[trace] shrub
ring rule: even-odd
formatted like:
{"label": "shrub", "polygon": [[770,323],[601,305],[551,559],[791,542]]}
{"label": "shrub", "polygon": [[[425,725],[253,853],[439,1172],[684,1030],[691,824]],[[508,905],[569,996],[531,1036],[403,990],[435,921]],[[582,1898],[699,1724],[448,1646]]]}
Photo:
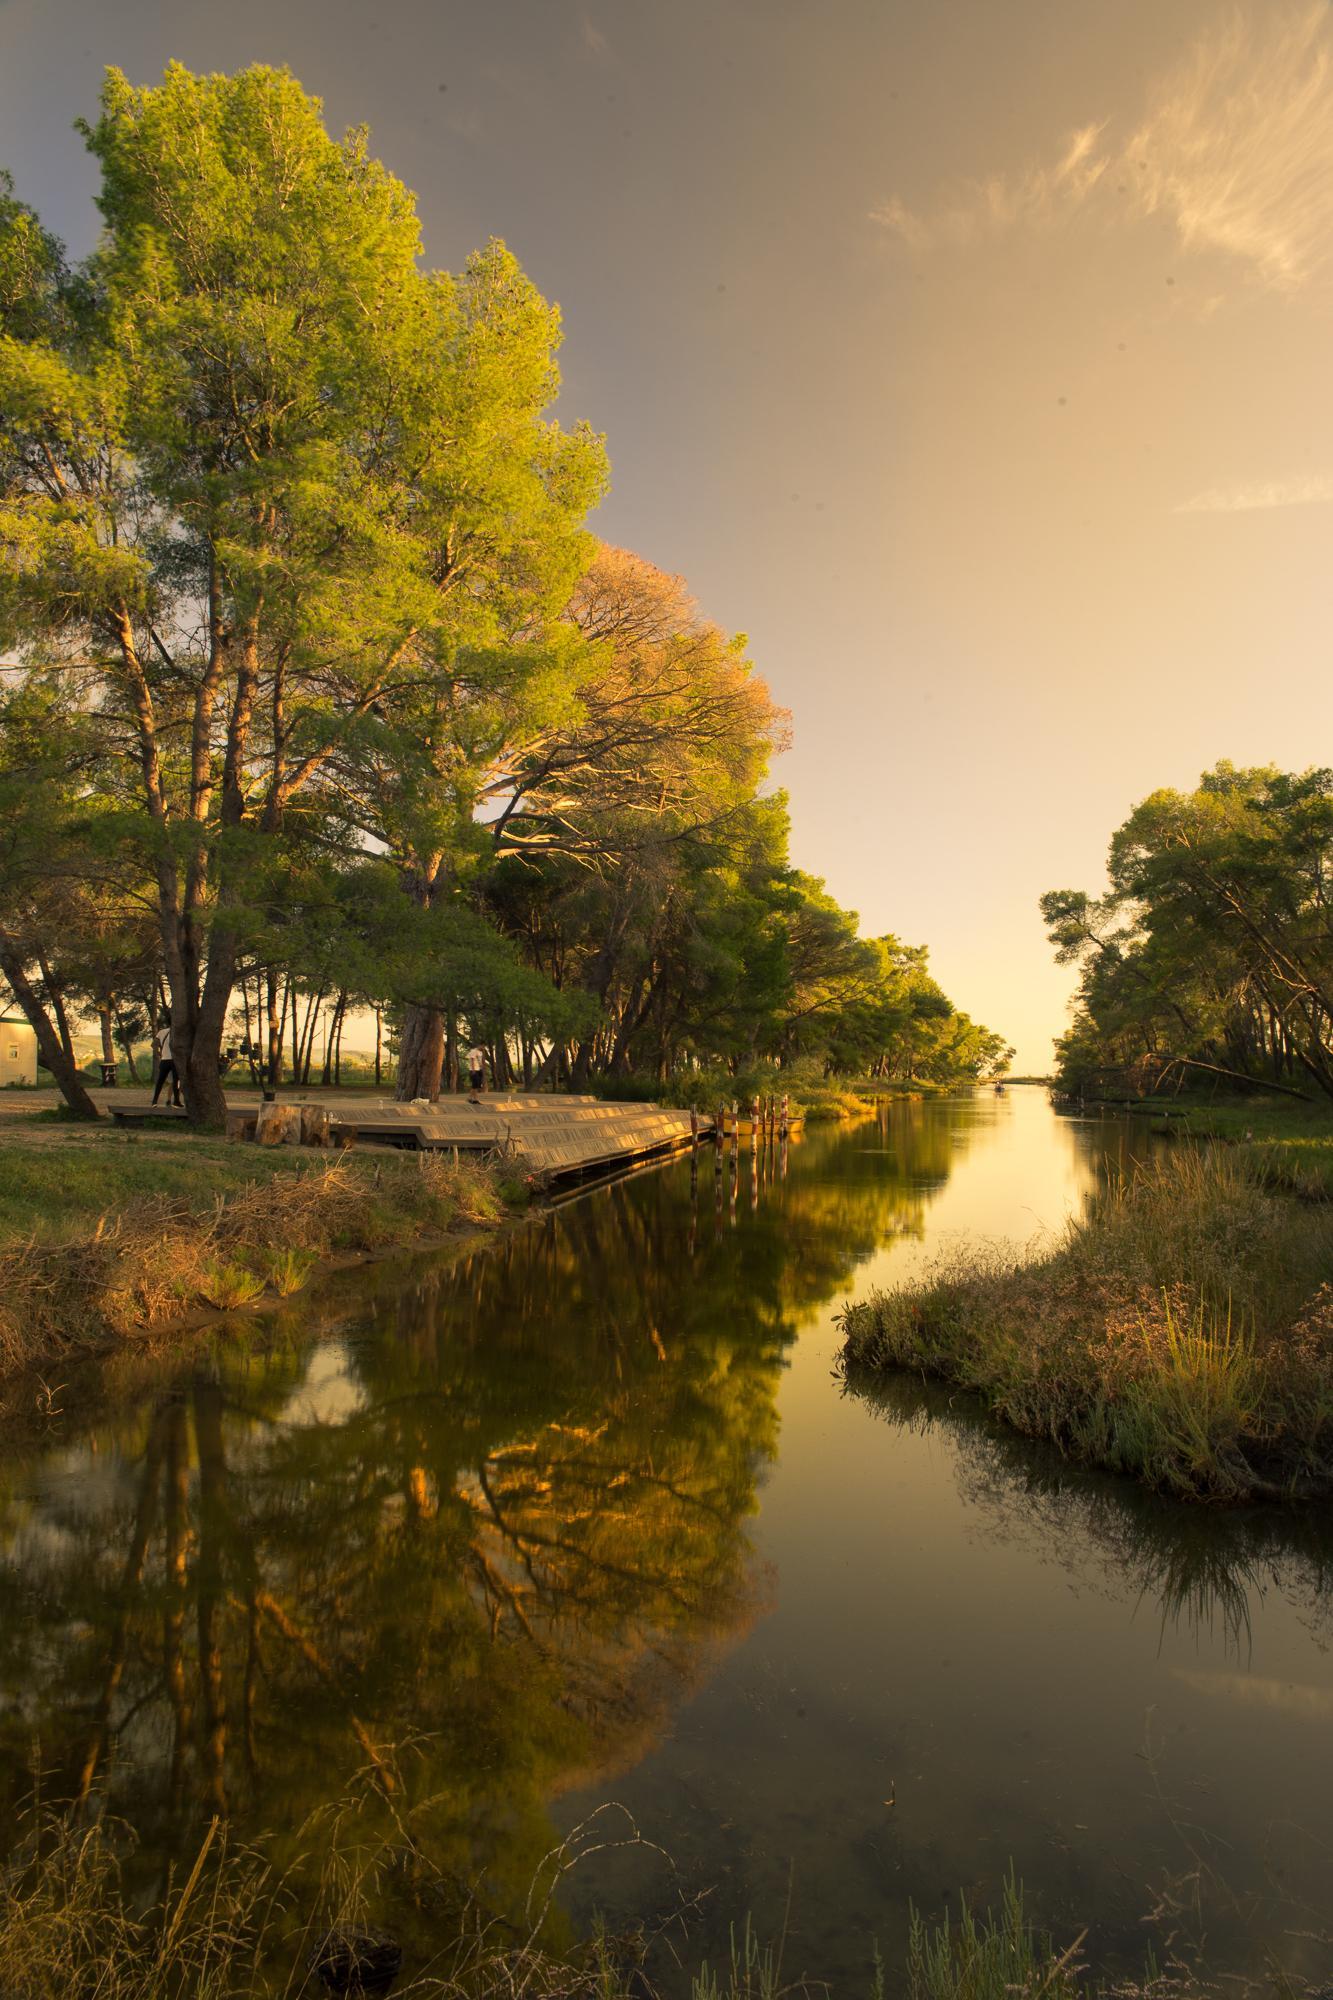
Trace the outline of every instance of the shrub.
{"label": "shrub", "polygon": [[205,1303],[222,1310],[229,1310],[249,1302],[264,1290],[264,1278],[244,1264],[221,1260],[207,1265],[200,1281],[199,1292]]}

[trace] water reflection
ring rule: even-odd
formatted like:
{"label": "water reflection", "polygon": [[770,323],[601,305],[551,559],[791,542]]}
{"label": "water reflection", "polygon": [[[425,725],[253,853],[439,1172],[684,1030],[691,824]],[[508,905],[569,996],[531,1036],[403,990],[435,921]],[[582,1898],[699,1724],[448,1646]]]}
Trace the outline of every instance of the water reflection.
{"label": "water reflection", "polygon": [[782,1359],[803,1312],[845,1282],[858,1261],[902,1229],[918,1229],[925,1188],[948,1173],[947,1147],[911,1187],[786,1173],[787,1148],[763,1142],[720,1155],[714,1177],[734,1219],[743,1180],[749,1196],[743,1229],[701,1229],[698,1173],[618,1184],[456,1261],[362,1279],[362,1301],[334,1339],[225,1343],[160,1385],[135,1413],[6,1469],[0,1545],[0,1775],[9,1822],[30,1788],[35,1745],[46,1797],[96,1799],[136,1826],[150,1855],[180,1855],[201,1812],[238,1814],[247,1826],[295,1825],[367,1767],[385,1796],[401,1785],[447,1801],[432,1814],[436,1853],[506,1906],[522,1895],[551,1837],[546,1802],[572,1781],[600,1783],[642,1754],[669,1709],[749,1623],[770,1588],[747,1531],[777,1440],[775,1397]]}
{"label": "water reflection", "polygon": [[[275,1325],[192,1354],[110,1416],[0,1461],[0,1803],[8,1829],[35,1788],[121,1814],[138,1829],[145,1872],[191,1850],[200,1817],[226,1811],[243,1830],[294,1828],[357,1781],[367,1828],[407,1811],[437,1866],[512,1914],[559,1833],[613,1793],[675,1854],[689,1890],[713,1888],[710,1947],[749,1909],[768,1932],[781,1923],[790,1881],[804,1964],[830,1978],[863,1978],[872,1936],[896,1953],[908,1896],[930,1908],[960,1885],[990,1896],[1013,1855],[1048,1919],[1090,1923],[1107,1963],[1138,1964],[1151,1891],[1166,1910],[1182,1869],[1212,1867],[1233,1894],[1226,1963],[1269,1949],[1309,1965],[1318,1949],[1281,1941],[1308,1918],[1312,1853],[1333,1834],[1311,1741],[1333,1718],[1333,1675],[1322,1655],[1332,1562],[1323,1517],[1181,1511],[1070,1467],[985,1425],[963,1401],[903,1380],[845,1398],[830,1377],[835,1309],[860,1286],[909,1273],[958,1231],[1022,1239],[1051,1226],[1145,1144],[1131,1127],[1055,1120],[1042,1098],[1012,1091],[1004,1100],[902,1106],[855,1130],[815,1129],[793,1146],[748,1143],[590,1194],[462,1257],[368,1270]],[[572,1920],[639,1918],[669,1903],[668,1887],[606,1861],[564,1899]],[[1221,1796],[1198,1795],[1225,1759]]]}
{"label": "water reflection", "polygon": [[[1186,1507],[1124,1481],[1083,1470],[991,1421],[965,1394],[903,1375],[845,1383],[842,1392],[881,1419],[891,1433],[948,1438],[959,1495],[995,1547],[1025,1551],[1037,1561],[1057,1565],[1070,1581],[1133,1597],[1156,1620],[1160,1647],[1173,1637],[1218,1653],[1230,1666],[1247,1667],[1252,1663],[1255,1621],[1269,1592],[1279,1589],[1297,1606],[1317,1644],[1333,1640],[1333,1544],[1325,1509],[1219,1508]],[[1333,1716],[1333,1689],[1306,1708]],[[1235,1675],[1214,1675],[1209,1684],[1239,1687]]]}

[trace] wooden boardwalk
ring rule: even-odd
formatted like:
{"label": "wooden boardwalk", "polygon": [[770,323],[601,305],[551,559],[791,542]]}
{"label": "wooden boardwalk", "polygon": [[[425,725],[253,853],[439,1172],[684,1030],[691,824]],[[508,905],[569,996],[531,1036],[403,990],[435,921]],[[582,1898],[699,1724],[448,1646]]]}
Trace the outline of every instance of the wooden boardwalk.
{"label": "wooden boardwalk", "polygon": [[[637,1103],[608,1103],[591,1097],[499,1094],[478,1098],[446,1097],[432,1103],[400,1103],[387,1098],[329,1107],[332,1135],[422,1150],[446,1149],[499,1155],[517,1160],[531,1170],[556,1179],[613,1167],[688,1147],[692,1141],[690,1112]],[[712,1133],[713,1120],[699,1118],[700,1134]]]}

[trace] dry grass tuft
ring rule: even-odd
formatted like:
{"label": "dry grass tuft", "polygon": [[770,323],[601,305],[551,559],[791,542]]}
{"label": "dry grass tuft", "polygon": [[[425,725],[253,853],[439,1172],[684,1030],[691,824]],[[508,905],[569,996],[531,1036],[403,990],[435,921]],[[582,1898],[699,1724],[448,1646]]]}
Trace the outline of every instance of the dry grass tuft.
{"label": "dry grass tuft", "polygon": [[1333,1491],[1333,1286],[1333,1212],[1278,1192],[1235,1153],[1183,1148],[1106,1191],[1050,1252],[1035,1261],[968,1253],[940,1266],[923,1286],[879,1294],[843,1313],[845,1371],[908,1367],[979,1391],[995,1413],[1024,1433],[1050,1439],[1071,1455],[1122,1471],[1185,1498],[1235,1500]]}

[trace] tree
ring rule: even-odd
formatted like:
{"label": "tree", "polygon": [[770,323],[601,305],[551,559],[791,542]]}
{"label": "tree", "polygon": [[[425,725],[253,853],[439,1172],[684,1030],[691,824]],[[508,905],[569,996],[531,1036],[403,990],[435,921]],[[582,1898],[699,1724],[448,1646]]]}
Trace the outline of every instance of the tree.
{"label": "tree", "polygon": [[[568,589],[581,559],[580,520],[602,481],[601,445],[584,430],[566,438],[541,415],[554,390],[555,319],[500,244],[478,255],[460,280],[422,272],[412,198],[368,153],[363,132],[331,140],[315,103],[288,74],[263,68],[199,79],[173,64],[159,88],[138,90],[110,71],[99,121],[84,133],[101,166],[105,238],[86,270],[71,276],[15,203],[0,209],[0,272],[11,296],[0,354],[0,538],[6,549],[0,632],[33,677],[76,671],[111,752],[124,758],[123,836],[153,873],[176,1056],[191,1117],[214,1122],[223,1109],[218,1060],[256,856],[338,801],[341,828],[358,840],[380,833],[377,756],[430,716],[479,718],[544,668],[539,643],[498,655],[493,642],[531,629],[554,577]],[[448,835],[471,802],[407,801]]]}
{"label": "tree", "polygon": [[[433,759],[433,785],[412,782],[411,799],[438,797],[440,819],[455,814],[454,840],[399,839],[417,895],[426,902],[455,888],[472,840],[471,867],[520,857],[544,883],[601,877],[607,887],[606,936],[588,988],[604,1003],[612,983],[612,956],[651,880],[670,872],[672,851],[707,839],[709,831],[745,810],[785,734],[785,719],[745,657],[743,637],[729,638],[701,615],[682,582],[623,550],[601,547],[564,598],[561,620],[543,629],[538,669],[507,697],[464,736],[455,717],[424,717],[421,732]],[[399,1096],[434,1095],[439,1089],[442,1034],[439,1021],[420,1011],[408,1015],[400,1064]],[[522,663],[534,641],[517,633],[505,658]],[[592,1057],[585,1047],[575,1066],[585,1081]]]}
{"label": "tree", "polygon": [[1108,894],[1097,902],[1073,891],[1051,892],[1041,901],[1058,957],[1082,966],[1076,1022],[1060,1048],[1061,1074],[1080,1085],[1107,1069],[1118,1070],[1149,1086],[1170,1074],[1198,1071],[1290,1091],[1301,1077],[1333,1096],[1333,953],[1329,893],[1333,856],[1333,771],[1315,770],[1296,775],[1221,763],[1192,792],[1158,791],[1142,802],[1111,839]]}

